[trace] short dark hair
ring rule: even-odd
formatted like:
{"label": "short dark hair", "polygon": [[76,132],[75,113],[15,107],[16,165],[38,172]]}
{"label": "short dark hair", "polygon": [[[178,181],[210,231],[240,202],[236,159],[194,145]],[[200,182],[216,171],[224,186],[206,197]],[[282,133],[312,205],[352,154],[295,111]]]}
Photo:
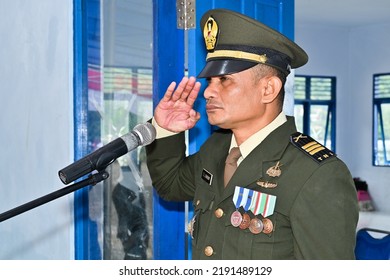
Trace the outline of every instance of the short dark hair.
{"label": "short dark hair", "polygon": [[285,85],[287,77],[285,73],[278,69],[264,64],[260,63],[250,69],[254,70],[253,71],[256,81],[268,75],[277,76],[275,77],[279,78],[282,83],[282,86],[278,95],[277,99],[281,108],[283,107],[284,98],[285,94]]}

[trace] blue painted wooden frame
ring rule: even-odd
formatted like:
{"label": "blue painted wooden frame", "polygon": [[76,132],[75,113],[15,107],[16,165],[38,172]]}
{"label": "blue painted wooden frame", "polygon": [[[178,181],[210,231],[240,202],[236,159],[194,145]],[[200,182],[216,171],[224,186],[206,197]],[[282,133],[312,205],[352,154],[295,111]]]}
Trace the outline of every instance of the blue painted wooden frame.
{"label": "blue painted wooden frame", "polygon": [[[88,153],[88,119],[87,115],[88,107],[88,62],[87,13],[87,8],[88,0],[73,0],[74,14],[74,74],[73,83],[74,97],[73,101],[74,105],[74,160],[78,160]],[[74,198],[75,256],[75,260],[102,259],[102,254],[97,239],[97,224],[89,218],[89,194],[88,196],[89,186],[85,188],[78,190],[74,193]]]}
{"label": "blue painted wooden frame", "polygon": [[[153,0],[153,16],[154,20],[153,25],[153,44],[154,48],[153,65],[153,103],[155,107],[163,96],[168,85],[173,81],[180,81],[185,74],[184,63],[184,31],[176,28],[176,0]],[[153,215],[153,237],[154,259],[184,259],[186,254],[185,250],[184,213],[184,203],[179,203],[167,202],[161,199],[154,190],[153,201],[154,208]]]}
{"label": "blue painted wooden frame", "polygon": [[[87,39],[86,34],[87,30],[86,25],[86,2],[83,0],[74,0],[74,81],[74,141],[75,145],[74,158],[77,159],[82,157],[83,152],[87,151],[87,122],[86,115],[80,112],[87,112],[87,81],[88,77],[87,72]],[[84,189],[74,192],[74,206],[75,240],[75,260],[87,259],[89,254],[86,242],[88,239],[88,230],[86,221],[88,218],[88,192]]]}

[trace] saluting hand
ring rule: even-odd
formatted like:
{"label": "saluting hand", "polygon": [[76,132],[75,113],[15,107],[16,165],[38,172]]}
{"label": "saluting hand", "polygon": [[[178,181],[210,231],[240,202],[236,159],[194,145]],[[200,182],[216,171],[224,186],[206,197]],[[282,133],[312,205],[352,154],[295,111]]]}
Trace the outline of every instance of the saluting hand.
{"label": "saluting hand", "polygon": [[173,132],[181,132],[192,128],[200,118],[199,112],[195,111],[193,108],[194,103],[198,95],[200,88],[200,82],[196,81],[195,77],[189,77],[191,78],[184,77],[176,88],[176,82],[172,82],[167,89],[164,96],[156,107],[154,114],[155,121],[163,128]]}

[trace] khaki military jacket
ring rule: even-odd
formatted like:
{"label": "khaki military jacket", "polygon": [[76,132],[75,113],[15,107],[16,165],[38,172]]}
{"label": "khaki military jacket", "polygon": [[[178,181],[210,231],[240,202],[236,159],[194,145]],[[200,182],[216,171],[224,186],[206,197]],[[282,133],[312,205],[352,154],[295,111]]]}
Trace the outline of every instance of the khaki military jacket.
{"label": "khaki military jacket", "polygon": [[[218,131],[212,134],[196,154],[186,157],[185,137],[183,133],[157,140],[146,148],[148,166],[154,186],[161,197],[167,200],[180,201],[192,200],[194,207],[194,218],[192,228],[193,259],[354,259],[355,237],[358,218],[358,208],[356,191],[352,177],[346,165],[330,151],[314,141],[318,149],[314,151],[307,148],[308,136],[297,133],[293,118],[288,117],[288,121],[274,131],[242,161],[226,188],[223,183],[224,164],[229,148],[232,135],[231,131]],[[255,234],[248,229],[232,226],[231,215],[237,209],[232,199],[236,186],[275,196],[276,201],[273,213],[267,217],[272,223],[272,231],[268,233],[263,232]],[[244,210],[241,206],[239,210],[243,215]],[[278,172],[270,172],[276,168]],[[258,214],[259,219],[265,218]]]}

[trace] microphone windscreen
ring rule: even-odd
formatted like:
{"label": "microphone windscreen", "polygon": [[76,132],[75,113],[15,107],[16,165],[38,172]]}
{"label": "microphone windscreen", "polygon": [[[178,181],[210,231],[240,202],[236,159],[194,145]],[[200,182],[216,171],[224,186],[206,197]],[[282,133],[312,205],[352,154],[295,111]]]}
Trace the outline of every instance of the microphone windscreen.
{"label": "microphone windscreen", "polygon": [[156,131],[154,127],[151,123],[147,122],[148,123],[140,124],[136,125],[133,130],[133,132],[137,133],[137,134],[140,139],[140,145],[145,146],[150,144],[155,140],[156,136]]}

